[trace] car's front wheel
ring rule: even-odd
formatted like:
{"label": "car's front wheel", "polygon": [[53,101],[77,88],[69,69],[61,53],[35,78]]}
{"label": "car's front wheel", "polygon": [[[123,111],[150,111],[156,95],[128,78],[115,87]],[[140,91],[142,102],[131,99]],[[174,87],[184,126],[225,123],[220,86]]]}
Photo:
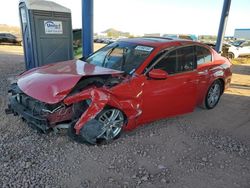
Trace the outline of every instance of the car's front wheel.
{"label": "car's front wheel", "polygon": [[101,112],[97,117],[96,119],[100,122],[102,123],[102,132],[96,137],[99,139],[103,139],[106,141],[110,141],[119,137],[122,130],[122,128],[124,124],[124,116],[122,112],[118,109],[114,108],[109,108],[111,109],[106,109]]}
{"label": "car's front wheel", "polygon": [[118,109],[114,108],[109,108],[102,110],[96,117],[96,118],[91,120],[85,124],[81,130],[79,135],[74,134],[75,130],[73,128],[75,124],[72,124],[71,131],[71,135],[73,132],[74,136],[74,140],[82,142],[86,142],[92,144],[96,144],[104,142],[109,142],[119,137],[122,131],[122,128],[125,122],[125,117],[123,113],[123,112]]}
{"label": "car's front wheel", "polygon": [[222,92],[222,84],[220,80],[217,80],[213,82],[211,86],[210,86],[206,95],[205,102],[205,107],[208,109],[213,109],[218,103],[220,99]]}

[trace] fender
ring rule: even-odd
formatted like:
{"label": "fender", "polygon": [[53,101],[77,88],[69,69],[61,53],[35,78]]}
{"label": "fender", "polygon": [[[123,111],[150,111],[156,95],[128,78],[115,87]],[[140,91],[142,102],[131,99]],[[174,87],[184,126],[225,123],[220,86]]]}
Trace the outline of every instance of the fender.
{"label": "fender", "polygon": [[125,100],[121,101],[116,98],[112,92],[104,88],[97,88],[94,86],[77,94],[72,96],[70,96],[64,99],[64,104],[68,105],[89,99],[91,100],[91,103],[86,111],[84,112],[76,123],[74,127],[76,131],[76,134],[79,135],[80,131],[85,124],[89,121],[93,119],[103,110],[105,106],[111,106],[115,108],[120,109],[125,115],[127,119],[127,125],[125,129],[129,130],[135,127],[136,123],[136,119],[142,112],[140,108],[139,109],[140,105],[136,100]]}

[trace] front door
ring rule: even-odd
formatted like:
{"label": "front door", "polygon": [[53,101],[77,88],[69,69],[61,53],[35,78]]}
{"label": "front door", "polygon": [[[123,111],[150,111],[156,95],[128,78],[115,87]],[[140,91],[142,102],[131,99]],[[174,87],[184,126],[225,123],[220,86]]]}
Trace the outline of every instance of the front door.
{"label": "front door", "polygon": [[183,47],[172,51],[160,58],[149,70],[156,69],[160,69],[166,71],[169,75],[166,79],[162,80],[152,79],[146,74],[144,75],[145,83],[142,87],[142,95],[143,99],[142,104],[142,115],[140,119],[140,122],[144,123],[158,119],[176,115],[184,113],[191,112],[194,108],[196,103],[197,87],[198,80],[197,79],[196,63],[195,58],[195,51],[194,46],[190,46],[186,47]]}

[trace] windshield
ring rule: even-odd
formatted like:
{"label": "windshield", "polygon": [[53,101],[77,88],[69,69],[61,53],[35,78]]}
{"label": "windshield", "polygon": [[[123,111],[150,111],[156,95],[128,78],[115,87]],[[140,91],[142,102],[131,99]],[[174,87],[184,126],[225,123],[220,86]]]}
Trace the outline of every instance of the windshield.
{"label": "windshield", "polygon": [[96,52],[86,59],[86,62],[99,66],[112,69],[123,71],[128,74],[132,74],[147,58],[153,50],[153,48],[149,46],[138,45],[136,44],[118,41],[109,45],[108,45]]}

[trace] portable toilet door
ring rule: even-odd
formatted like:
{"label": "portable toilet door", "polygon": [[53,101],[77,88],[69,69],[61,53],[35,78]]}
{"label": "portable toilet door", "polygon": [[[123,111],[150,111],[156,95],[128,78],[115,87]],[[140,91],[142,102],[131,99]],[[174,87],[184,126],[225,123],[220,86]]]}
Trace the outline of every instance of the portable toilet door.
{"label": "portable toilet door", "polygon": [[27,70],[39,66],[32,63],[35,62],[34,59],[32,51],[32,46],[30,32],[30,27],[28,19],[27,8],[26,10],[25,4],[21,4],[19,7],[20,19],[21,23],[21,27],[23,38],[23,42],[22,40],[24,51],[24,57],[26,69]]}
{"label": "portable toilet door", "polygon": [[65,61],[73,59],[73,37],[72,30],[71,11],[67,8],[60,5],[52,1],[38,0],[20,0],[19,7],[20,17],[22,29],[24,48],[24,52],[26,65],[26,69],[30,69],[36,67],[44,65],[61,61]]}

